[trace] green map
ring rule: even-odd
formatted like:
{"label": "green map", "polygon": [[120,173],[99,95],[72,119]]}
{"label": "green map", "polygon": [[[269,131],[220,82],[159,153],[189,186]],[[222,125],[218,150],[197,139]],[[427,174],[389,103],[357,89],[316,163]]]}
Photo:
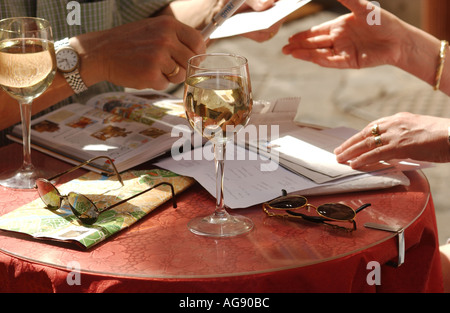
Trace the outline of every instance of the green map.
{"label": "green map", "polygon": [[[28,234],[34,238],[63,241],[74,242],[85,248],[91,247],[123,229],[128,227],[173,197],[169,185],[161,185],[114,208],[101,213],[97,221],[91,225],[85,225],[76,218],[68,205],[64,201],[61,208],[54,210],[47,209],[43,201],[39,198],[15,210],[0,217],[0,229]],[[152,170],[128,171],[121,174],[125,186],[122,186],[115,176],[110,177],[91,172],[78,178],[57,187],[61,195],[65,195],[72,191],[82,194],[91,200],[101,210],[162,182],[172,183],[176,194],[186,189],[195,182],[192,178],[178,175],[166,170],[154,169]]]}

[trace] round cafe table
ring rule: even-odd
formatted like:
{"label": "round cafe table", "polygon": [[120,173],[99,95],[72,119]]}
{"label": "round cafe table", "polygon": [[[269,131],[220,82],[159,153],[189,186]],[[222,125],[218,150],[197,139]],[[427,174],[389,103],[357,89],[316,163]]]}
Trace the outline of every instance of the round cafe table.
{"label": "round cafe table", "polygon": [[[214,199],[198,183],[177,196],[178,207],[173,209],[170,203],[166,203],[132,226],[88,250],[83,250],[69,244],[38,240],[15,233],[0,231],[0,292],[276,292],[439,292],[443,291],[435,214],[427,178],[420,172],[406,172],[411,182],[410,186],[400,186],[387,189],[334,195],[309,197],[309,202],[316,205],[323,203],[340,201],[355,208],[364,203],[372,203],[369,207],[359,213],[356,218],[358,229],[350,234],[327,226],[303,221],[297,222],[267,217],[260,206],[233,211],[251,218],[256,226],[246,235],[222,239],[204,237],[195,235],[188,230],[186,224],[192,218],[213,211]],[[37,198],[36,192],[11,190],[0,186],[0,216]],[[398,257],[397,234],[363,227],[368,222],[404,227],[406,248],[405,263],[395,267]],[[0,171],[16,166],[20,162],[21,146],[14,144],[0,149],[4,161],[0,166]],[[61,171],[72,166],[33,150],[35,162]],[[373,283],[374,269],[367,264],[380,264],[378,283]],[[84,170],[79,170],[66,179],[80,175]]]}

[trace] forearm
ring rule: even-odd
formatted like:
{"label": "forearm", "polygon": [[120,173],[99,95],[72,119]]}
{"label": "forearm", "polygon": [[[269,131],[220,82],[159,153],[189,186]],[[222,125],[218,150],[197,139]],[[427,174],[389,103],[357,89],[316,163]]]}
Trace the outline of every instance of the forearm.
{"label": "forearm", "polygon": [[[51,85],[45,93],[33,100],[32,107],[32,115],[33,115],[65,99],[74,93],[73,92],[63,76],[59,73],[57,73]],[[20,112],[20,108],[17,100],[12,97],[4,91],[0,91],[0,131],[21,121]]]}
{"label": "forearm", "polygon": [[[425,32],[410,25],[405,25],[406,30],[404,40],[406,42],[402,45],[403,49],[401,55],[402,56],[395,65],[402,69],[419,78],[432,86],[434,86],[436,82],[436,73],[439,62],[439,54],[441,45],[441,41],[433,36]],[[440,90],[450,96],[450,60],[448,60],[450,56],[450,51],[447,51],[447,63],[445,63],[440,86]]]}

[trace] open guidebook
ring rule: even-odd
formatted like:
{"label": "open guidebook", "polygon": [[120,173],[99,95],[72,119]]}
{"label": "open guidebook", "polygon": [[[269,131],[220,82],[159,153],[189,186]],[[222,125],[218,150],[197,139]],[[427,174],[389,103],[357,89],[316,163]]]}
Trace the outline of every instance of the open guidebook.
{"label": "open guidebook", "polygon": [[[113,159],[117,169],[121,172],[161,155],[170,150],[180,139],[181,134],[193,134],[185,117],[184,108],[181,101],[167,94],[154,91],[141,96],[123,92],[104,93],[92,98],[85,104],[74,103],[32,120],[31,133],[32,148],[43,152],[71,163],[75,164],[100,155],[106,155]],[[87,169],[106,173],[110,172],[110,165],[99,162]],[[13,130],[9,138],[21,143],[21,125],[17,125]],[[179,131],[177,135],[172,138],[172,130],[176,132],[178,126]]]}

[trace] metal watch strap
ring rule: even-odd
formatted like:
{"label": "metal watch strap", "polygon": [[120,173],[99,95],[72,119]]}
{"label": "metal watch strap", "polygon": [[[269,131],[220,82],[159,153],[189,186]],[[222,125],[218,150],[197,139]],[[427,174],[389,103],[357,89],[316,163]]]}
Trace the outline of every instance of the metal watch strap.
{"label": "metal watch strap", "polygon": [[84,82],[83,81],[79,73],[78,69],[77,69],[70,73],[63,73],[64,76],[69,84],[76,94],[78,94],[87,90],[88,89]]}
{"label": "metal watch strap", "polygon": [[[66,79],[66,80],[75,93],[78,94],[87,90],[88,88],[85,84],[81,77],[79,72],[77,68],[75,70],[69,73],[63,73],[63,75]],[[55,45],[55,51],[57,51],[62,48],[65,47],[70,46],[69,39],[67,37],[63,39],[56,42],[55,41],[54,47]]]}

